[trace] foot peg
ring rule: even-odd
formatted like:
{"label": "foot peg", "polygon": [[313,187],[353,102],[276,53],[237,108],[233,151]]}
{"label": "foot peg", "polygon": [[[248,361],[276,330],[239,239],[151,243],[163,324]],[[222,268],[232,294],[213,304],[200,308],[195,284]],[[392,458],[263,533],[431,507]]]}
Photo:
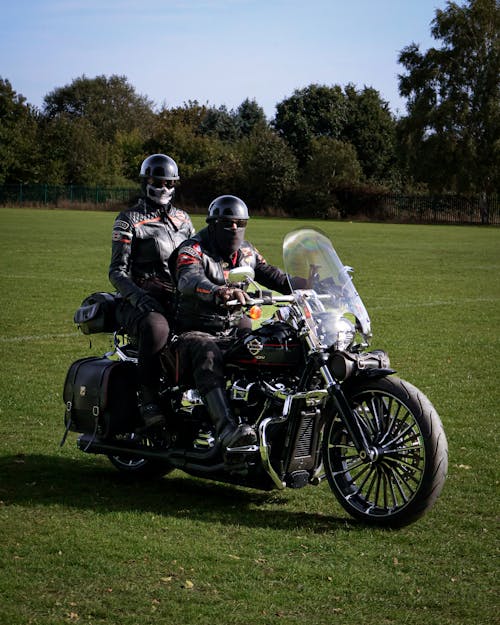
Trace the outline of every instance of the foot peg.
{"label": "foot peg", "polygon": [[227,425],[221,433],[219,438],[222,444],[226,449],[244,447],[254,445],[257,441],[257,436],[254,430],[248,424],[242,424],[236,427],[232,423]]}
{"label": "foot peg", "polygon": [[243,446],[235,447],[230,447],[226,448],[225,452],[229,454],[255,453],[259,451],[259,446],[257,445],[247,445]]}

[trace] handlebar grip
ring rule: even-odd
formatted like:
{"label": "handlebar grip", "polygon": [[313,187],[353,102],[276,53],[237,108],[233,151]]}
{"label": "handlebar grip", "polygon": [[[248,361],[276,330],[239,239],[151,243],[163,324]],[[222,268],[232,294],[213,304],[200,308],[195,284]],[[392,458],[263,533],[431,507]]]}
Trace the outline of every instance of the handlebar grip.
{"label": "handlebar grip", "polygon": [[254,305],[272,305],[282,303],[288,303],[294,301],[294,295],[284,295],[272,296],[272,295],[268,297],[262,297],[252,298],[247,302],[243,305],[237,300],[230,300],[224,305],[229,306],[237,306],[250,307]]}
{"label": "handlebar grip", "polygon": [[235,306],[246,307],[250,307],[254,305],[263,304],[264,300],[261,298],[252,298],[244,304],[235,299],[227,301],[225,304],[226,307]]}

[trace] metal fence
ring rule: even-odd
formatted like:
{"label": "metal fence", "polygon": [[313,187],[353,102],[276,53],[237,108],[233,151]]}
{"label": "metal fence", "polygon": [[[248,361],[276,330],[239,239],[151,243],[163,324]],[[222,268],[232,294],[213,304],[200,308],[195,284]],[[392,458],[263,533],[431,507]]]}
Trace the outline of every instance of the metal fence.
{"label": "metal fence", "polygon": [[87,204],[104,205],[108,203],[128,203],[130,198],[138,194],[139,188],[127,188],[105,187],[98,186],[90,187],[75,185],[22,184],[0,186],[0,204],[7,205],[27,205],[25,204],[52,206],[65,206],[69,204]]}
{"label": "metal fence", "polygon": [[[446,195],[434,196],[386,194],[382,195],[365,196],[361,201],[352,201],[352,198],[343,197],[349,207],[341,211],[349,219],[361,218],[381,221],[421,223],[500,225],[500,203],[497,195],[487,196],[467,196]],[[89,187],[72,185],[58,186],[43,184],[0,185],[0,205],[35,205],[62,207],[94,206],[99,209],[114,208],[127,205],[138,194],[139,188]]]}
{"label": "metal fence", "polygon": [[387,195],[380,197],[378,205],[381,219],[389,221],[396,221],[420,223],[469,224],[500,225],[500,204],[498,196],[471,196],[467,197],[451,195],[429,196]]}

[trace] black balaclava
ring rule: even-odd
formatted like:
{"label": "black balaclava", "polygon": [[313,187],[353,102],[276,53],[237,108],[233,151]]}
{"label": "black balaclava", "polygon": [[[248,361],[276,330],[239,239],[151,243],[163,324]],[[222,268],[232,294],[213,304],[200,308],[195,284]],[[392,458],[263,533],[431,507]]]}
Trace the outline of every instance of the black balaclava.
{"label": "black balaclava", "polygon": [[227,222],[225,223],[223,219],[221,219],[210,225],[213,229],[217,249],[225,260],[229,260],[232,254],[239,249],[244,239],[245,231],[245,227],[239,227],[235,228],[231,227],[227,227]]}

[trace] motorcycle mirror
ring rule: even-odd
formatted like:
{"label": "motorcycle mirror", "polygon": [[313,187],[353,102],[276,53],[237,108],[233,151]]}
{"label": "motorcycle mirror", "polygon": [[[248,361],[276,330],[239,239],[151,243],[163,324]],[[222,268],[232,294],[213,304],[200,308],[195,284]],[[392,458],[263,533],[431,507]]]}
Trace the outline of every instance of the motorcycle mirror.
{"label": "motorcycle mirror", "polygon": [[230,270],[228,276],[228,283],[234,284],[253,280],[255,276],[255,273],[252,267],[248,266],[241,266]]}

